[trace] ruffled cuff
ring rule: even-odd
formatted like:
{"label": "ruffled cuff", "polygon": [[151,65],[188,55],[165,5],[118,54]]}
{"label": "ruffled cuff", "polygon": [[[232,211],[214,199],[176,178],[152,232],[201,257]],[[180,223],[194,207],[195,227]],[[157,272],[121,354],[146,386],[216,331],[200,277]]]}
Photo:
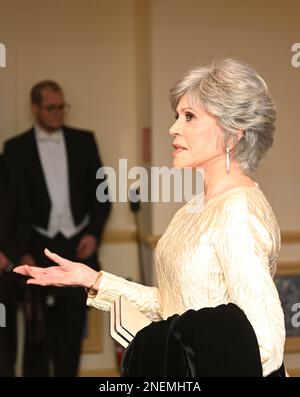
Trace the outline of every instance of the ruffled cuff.
{"label": "ruffled cuff", "polygon": [[87,305],[105,311],[109,311],[112,303],[121,295],[125,295],[130,302],[143,313],[153,321],[158,321],[162,319],[162,312],[159,292],[158,288],[145,286],[134,282],[129,281],[123,278],[104,271],[101,271],[102,276],[100,282],[98,291],[96,295],[92,295],[88,293]]}

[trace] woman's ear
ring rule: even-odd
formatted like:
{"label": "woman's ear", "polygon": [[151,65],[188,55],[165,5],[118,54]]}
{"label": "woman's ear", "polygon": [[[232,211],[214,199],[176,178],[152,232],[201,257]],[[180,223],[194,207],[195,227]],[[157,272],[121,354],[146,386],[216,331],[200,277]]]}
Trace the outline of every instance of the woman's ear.
{"label": "woman's ear", "polygon": [[243,130],[237,130],[237,135],[236,133],[237,137],[238,143],[245,135],[245,131]]}
{"label": "woman's ear", "polygon": [[227,146],[229,148],[229,152],[230,150],[231,152],[238,143],[245,135],[245,131],[243,130],[238,130],[234,133],[230,134],[230,137],[228,141]]}

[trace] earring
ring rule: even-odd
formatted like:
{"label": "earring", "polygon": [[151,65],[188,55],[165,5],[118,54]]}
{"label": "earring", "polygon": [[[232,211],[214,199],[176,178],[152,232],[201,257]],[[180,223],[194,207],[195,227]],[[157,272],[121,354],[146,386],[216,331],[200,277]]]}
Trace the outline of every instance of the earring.
{"label": "earring", "polygon": [[230,156],[230,150],[228,146],[226,148],[226,171],[228,175],[230,172],[231,161]]}

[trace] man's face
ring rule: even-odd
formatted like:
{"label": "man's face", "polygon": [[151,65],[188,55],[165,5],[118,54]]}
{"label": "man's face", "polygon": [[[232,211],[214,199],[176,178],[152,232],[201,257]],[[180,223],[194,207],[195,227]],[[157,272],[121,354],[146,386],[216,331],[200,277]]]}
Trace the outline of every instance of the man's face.
{"label": "man's face", "polygon": [[64,97],[62,92],[56,91],[46,88],[42,90],[42,101],[40,105],[33,104],[32,107],[33,113],[37,122],[41,128],[43,128],[46,132],[50,133],[62,127],[64,120],[65,111],[66,105],[64,101]]}

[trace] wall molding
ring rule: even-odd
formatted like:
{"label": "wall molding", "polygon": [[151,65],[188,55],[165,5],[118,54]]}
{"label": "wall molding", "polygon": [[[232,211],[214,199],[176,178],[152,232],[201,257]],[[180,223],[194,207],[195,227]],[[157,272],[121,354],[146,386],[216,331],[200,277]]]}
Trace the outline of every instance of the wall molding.
{"label": "wall molding", "polygon": [[[103,242],[109,244],[116,244],[133,243],[137,242],[137,234],[136,230],[124,229],[119,229],[121,230],[116,229],[116,230],[107,231],[103,237]],[[281,236],[282,244],[300,244],[300,230],[292,230],[290,231],[286,230],[281,232]],[[154,249],[157,243],[161,236],[160,234],[149,234],[147,235],[142,235],[142,240],[145,245],[152,249]]]}
{"label": "wall molding", "polygon": [[120,244],[129,243],[133,243],[137,241],[137,233],[135,230],[131,230],[127,229],[129,230],[116,230],[108,231],[104,234],[103,239],[103,243],[112,244],[117,244],[122,243]]}
{"label": "wall molding", "polygon": [[142,236],[142,241],[147,247],[151,249],[155,249],[156,246],[159,239],[160,239],[161,235],[146,235]]}
{"label": "wall molding", "polygon": [[300,377],[300,368],[290,368],[292,369],[287,369],[288,374],[292,377]]}
{"label": "wall molding", "polygon": [[281,232],[281,236],[282,244],[299,244],[300,242],[300,230],[293,230],[289,231],[283,231]]}
{"label": "wall molding", "polygon": [[[134,230],[113,230],[105,233],[104,234],[103,239],[103,243],[108,244],[121,244],[136,243],[138,240],[137,236],[137,232]],[[154,249],[158,241],[161,236],[159,235],[142,235],[141,237],[142,243],[146,246],[151,249]]]}
{"label": "wall molding", "polygon": [[285,353],[299,353],[300,351],[300,337],[298,336],[294,337],[288,337],[286,338],[285,349]]}
{"label": "wall molding", "polygon": [[300,275],[300,261],[289,261],[291,262],[280,261],[278,264],[276,274],[276,276],[295,276]]}
{"label": "wall molding", "polygon": [[[109,231],[104,234],[103,243],[108,244],[136,244],[138,240],[137,236],[137,232],[134,230],[112,230],[114,231]],[[282,276],[285,275],[300,275],[300,261],[279,261],[278,264],[276,275]],[[300,230],[295,230],[293,231],[283,231],[281,234],[282,244],[295,244],[300,243]],[[142,235],[141,238],[142,244],[152,250],[154,250],[161,235],[149,234],[147,235]]]}

